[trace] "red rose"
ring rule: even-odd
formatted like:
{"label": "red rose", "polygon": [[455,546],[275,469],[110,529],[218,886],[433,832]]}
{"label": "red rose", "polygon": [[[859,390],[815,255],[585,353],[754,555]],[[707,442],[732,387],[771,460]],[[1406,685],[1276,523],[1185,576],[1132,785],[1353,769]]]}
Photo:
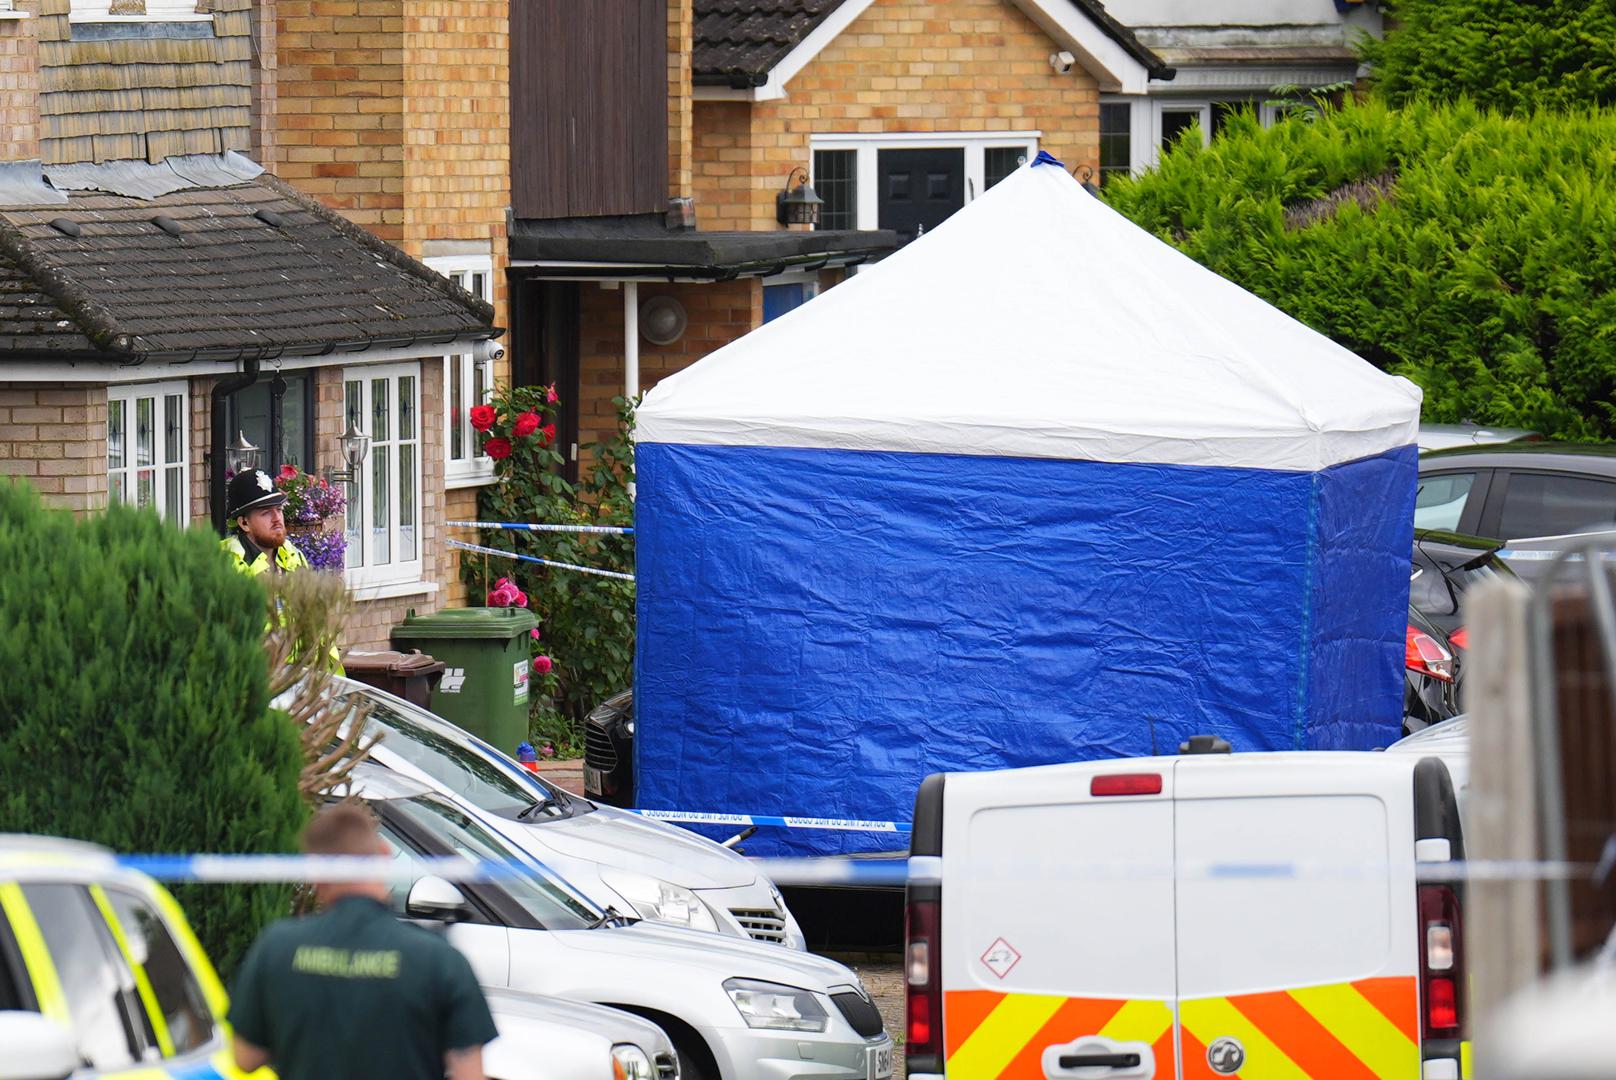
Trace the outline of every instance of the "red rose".
{"label": "red rose", "polygon": [[486,432],[492,427],[498,417],[495,408],[490,405],[479,405],[472,408],[469,413],[470,422],[474,429],[481,432]]}
{"label": "red rose", "polygon": [[294,479],[298,475],[298,471],[296,467],[289,464],[284,464],[279,471],[279,479],[284,480]]}
{"label": "red rose", "polygon": [[553,661],[548,655],[541,655],[534,658],[531,665],[534,672],[542,675],[550,673],[553,669]]}
{"label": "red rose", "polygon": [[508,458],[512,451],[512,445],[507,439],[496,437],[487,440],[484,446],[485,453],[495,460],[502,460]]}
{"label": "red rose", "polygon": [[529,411],[521,414],[517,417],[513,426],[513,435],[518,438],[528,436],[540,428],[540,418],[536,413]]}
{"label": "red rose", "polygon": [[547,445],[555,440],[556,436],[556,425],[553,423],[545,425],[542,429],[543,439],[543,444]]}

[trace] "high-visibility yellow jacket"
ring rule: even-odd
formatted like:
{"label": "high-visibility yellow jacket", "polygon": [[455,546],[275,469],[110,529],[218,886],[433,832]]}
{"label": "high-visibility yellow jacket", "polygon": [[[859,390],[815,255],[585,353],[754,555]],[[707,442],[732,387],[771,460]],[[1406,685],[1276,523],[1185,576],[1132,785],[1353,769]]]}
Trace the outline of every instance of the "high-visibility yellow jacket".
{"label": "high-visibility yellow jacket", "polygon": [[[221,546],[231,557],[236,568],[249,576],[255,577],[271,569],[270,554],[253,546],[254,556],[249,560],[247,553],[248,544],[239,532],[221,541]],[[288,538],[275,552],[273,557],[280,571],[289,572],[309,568],[309,562]]]}
{"label": "high-visibility yellow jacket", "polygon": [[[239,532],[221,541],[221,547],[230,557],[237,570],[251,577],[257,577],[270,571],[270,554],[253,546],[254,556],[250,561],[247,557],[248,544]],[[274,557],[279,572],[290,572],[307,569],[311,566],[288,538],[276,551]],[[334,646],[329,650],[327,666],[330,671],[339,675],[345,674],[340,652]]]}

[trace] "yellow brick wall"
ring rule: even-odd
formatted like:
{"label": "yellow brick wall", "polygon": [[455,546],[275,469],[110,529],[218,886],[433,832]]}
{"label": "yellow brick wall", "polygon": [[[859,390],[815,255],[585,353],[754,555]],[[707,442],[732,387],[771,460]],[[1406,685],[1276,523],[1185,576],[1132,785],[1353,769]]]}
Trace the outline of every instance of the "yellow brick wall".
{"label": "yellow brick wall", "polygon": [[276,74],[275,157],[273,172],[392,243],[402,241],[404,232],[404,58],[402,42],[405,0],[276,0],[278,67]]}
{"label": "yellow brick wall", "polygon": [[[644,390],[761,324],[763,290],[757,278],[715,283],[640,284],[639,299],[641,304],[658,295],[674,295],[686,309],[688,322],[685,334],[669,346],[659,346],[640,338],[640,387]],[[616,433],[616,411],[611,399],[622,394],[624,381],[623,299],[621,290],[607,290],[588,283],[580,290],[580,445],[601,441]]]}
{"label": "yellow brick wall", "polygon": [[1047,59],[1058,46],[1007,0],[877,0],[788,84],[786,100],[754,103],[698,102],[695,112],[696,195],[699,224],[710,229],[775,229],[774,197],[793,165],[809,166],[811,133],[1042,130],[1041,146],[1072,167],[1098,164],[1098,87],[1082,70],[1055,75]]}
{"label": "yellow brick wall", "polygon": [[82,513],[105,508],[107,500],[106,388],[102,386],[0,384],[0,477],[16,477],[40,491],[47,503]]}
{"label": "yellow brick wall", "polygon": [[668,32],[668,178],[670,199],[692,195],[693,111],[691,58],[693,47],[693,0],[667,0]]}
{"label": "yellow brick wall", "polygon": [[[40,77],[37,42],[34,31],[37,20],[30,18],[0,21],[0,160],[12,161],[33,159],[40,157]],[[15,6],[18,11],[37,12],[38,0],[18,0]]]}

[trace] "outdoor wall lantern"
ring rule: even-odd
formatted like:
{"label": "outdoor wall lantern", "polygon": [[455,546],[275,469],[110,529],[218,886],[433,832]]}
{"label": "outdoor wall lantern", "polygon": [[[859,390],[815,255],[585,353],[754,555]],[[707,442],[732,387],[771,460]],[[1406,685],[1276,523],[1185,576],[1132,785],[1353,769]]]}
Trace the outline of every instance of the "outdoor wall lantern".
{"label": "outdoor wall lantern", "polygon": [[260,448],[249,442],[242,431],[238,430],[237,440],[225,447],[226,468],[232,476],[258,467],[261,453]]}
{"label": "outdoor wall lantern", "polygon": [[[784,187],[776,195],[777,221],[783,225],[804,225],[817,226],[823,201],[809,184],[809,174],[805,168],[796,165],[789,173]],[[795,188],[791,188],[792,180],[800,173],[803,181]]]}
{"label": "outdoor wall lantern", "polygon": [[641,334],[653,344],[665,346],[673,343],[681,337],[687,328],[688,316],[684,307],[676,298],[666,295],[660,295],[651,298],[641,305],[638,323]]}
{"label": "outdoor wall lantern", "polygon": [[350,420],[348,427],[339,440],[347,466],[347,470],[335,471],[328,467],[325,471],[325,477],[328,482],[340,482],[352,486],[358,481],[358,470],[367,456],[372,438],[359,429],[356,422]]}

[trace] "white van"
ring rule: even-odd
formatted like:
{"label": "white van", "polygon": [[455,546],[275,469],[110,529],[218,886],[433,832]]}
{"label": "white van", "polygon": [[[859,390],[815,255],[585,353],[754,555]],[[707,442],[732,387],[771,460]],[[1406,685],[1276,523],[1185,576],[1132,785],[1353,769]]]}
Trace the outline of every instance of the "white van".
{"label": "white van", "polygon": [[1312,752],[1257,754],[1216,753],[1085,763],[927,778],[917,797],[907,902],[908,1062],[910,1080],[1046,1080],[1082,1078],[1205,1080],[1238,1075],[1249,1080],[1456,1078],[1460,1076],[1463,968],[1460,885],[1417,882],[1416,865],[1464,858],[1452,783],[1441,760],[1401,754]]}

